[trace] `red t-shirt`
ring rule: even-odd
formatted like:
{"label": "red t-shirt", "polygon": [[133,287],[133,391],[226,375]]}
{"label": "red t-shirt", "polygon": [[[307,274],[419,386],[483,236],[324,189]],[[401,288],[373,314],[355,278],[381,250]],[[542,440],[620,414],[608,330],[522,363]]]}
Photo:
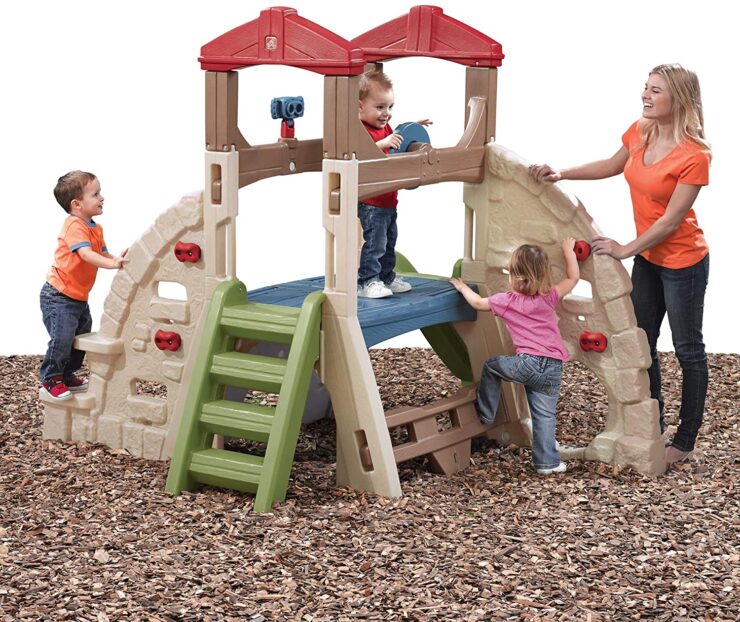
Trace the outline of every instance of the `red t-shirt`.
{"label": "red t-shirt", "polygon": [[[676,146],[669,154],[650,165],[644,165],[644,149],[637,121],[623,134],[622,142],[631,154],[624,168],[624,174],[630,188],[637,234],[641,235],[659,218],[664,215],[668,204],[678,184],[708,185],[710,157],[699,144],[687,141]],[[667,238],[655,246],[639,254],[652,263],[666,268],[677,269],[694,265],[703,259],[709,250],[693,208],[688,212],[680,226]]]}
{"label": "red t-shirt", "polygon": [[[397,198],[398,192],[393,190],[392,192],[386,193],[369,198],[363,199],[362,202],[379,207],[388,208],[395,208],[398,202]],[[382,128],[377,129],[370,126],[363,122],[363,125],[366,129],[374,142],[376,142],[394,133],[389,123]],[[390,149],[385,149],[383,153],[389,153]]]}
{"label": "red t-shirt", "polygon": [[80,257],[77,251],[84,246],[89,246],[94,251],[101,254],[107,250],[103,237],[102,227],[93,221],[87,222],[76,216],[70,216],[65,220],[58,237],[58,245],[56,250],[54,263],[47,276],[47,282],[58,291],[75,300],[86,301],[95,281],[98,268]]}

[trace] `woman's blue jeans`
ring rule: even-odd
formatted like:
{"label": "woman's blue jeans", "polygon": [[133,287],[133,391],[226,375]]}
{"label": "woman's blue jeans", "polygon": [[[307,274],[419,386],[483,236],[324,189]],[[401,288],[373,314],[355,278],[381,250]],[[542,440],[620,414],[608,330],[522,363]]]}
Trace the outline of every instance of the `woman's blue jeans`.
{"label": "woman's blue jeans", "polygon": [[74,348],[74,340],[77,335],[91,332],[92,326],[92,319],[87,302],[73,299],[61,293],[46,282],[40,291],[40,305],[44,323],[50,336],[47,351],[41,365],[40,373],[41,381],[45,383],[55,376],[62,376],[65,381],[71,379],[77,370],[81,368],[86,352]]}
{"label": "woman's blue jeans", "polygon": [[661,390],[661,375],[657,344],[662,322],[667,313],[676,355],[683,371],[681,405],[679,413],[679,426],[672,442],[673,446],[682,451],[693,451],[698,432],[702,423],[708,383],[708,367],[702,331],[704,300],[709,270],[709,254],[699,262],[687,268],[671,269],[652,264],[641,256],[635,257],[632,273],[633,290],[631,295],[638,326],[646,332],[652,360],[649,370],[651,396],[659,402],[661,431],[665,430],[664,415],[664,402]]}
{"label": "woman's blue jeans", "polygon": [[548,357],[525,354],[519,354],[514,356],[500,356],[489,358],[484,365],[477,393],[476,406],[481,421],[485,424],[493,423],[499,403],[501,391],[501,380],[518,383],[524,385],[530,409],[532,424],[532,459],[536,469],[547,469],[557,467],[561,461],[555,438],[556,424],[556,407],[559,395],[563,368],[562,361]]}
{"label": "woman's blue jeans", "polygon": [[358,216],[362,225],[364,241],[361,252],[358,273],[358,287],[362,287],[371,282],[379,280],[388,285],[393,282],[396,276],[394,269],[396,261],[395,247],[398,233],[397,228],[397,209],[379,207],[360,202],[358,206]]}

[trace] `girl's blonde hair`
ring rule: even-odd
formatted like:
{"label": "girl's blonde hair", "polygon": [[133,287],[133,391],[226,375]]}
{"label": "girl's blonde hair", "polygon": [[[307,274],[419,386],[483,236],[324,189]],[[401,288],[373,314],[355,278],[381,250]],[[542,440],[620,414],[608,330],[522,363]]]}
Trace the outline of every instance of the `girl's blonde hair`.
{"label": "girl's blonde hair", "polygon": [[524,244],[520,246],[512,253],[509,263],[509,270],[512,287],[514,291],[528,295],[545,295],[551,288],[552,284],[551,267],[548,255],[541,246]]}
{"label": "girl's blonde hair", "polygon": [[[650,75],[657,74],[665,80],[672,103],[672,121],[674,140],[678,144],[688,140],[703,146],[706,152],[711,154],[711,148],[705,136],[704,129],[703,109],[699,81],[697,75],[692,71],[676,63],[659,65],[650,70]],[[657,121],[652,119],[643,119],[640,126],[643,144],[647,145],[657,132]]]}

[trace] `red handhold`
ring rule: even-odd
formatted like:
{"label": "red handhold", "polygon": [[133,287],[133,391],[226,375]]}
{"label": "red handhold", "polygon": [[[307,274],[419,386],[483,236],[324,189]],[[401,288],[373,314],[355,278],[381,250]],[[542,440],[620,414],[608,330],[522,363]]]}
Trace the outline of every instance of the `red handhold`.
{"label": "red handhold", "polygon": [[164,331],[160,329],[155,333],[154,342],[157,348],[161,350],[177,351],[181,346],[181,338],[178,333],[171,331]]}
{"label": "red handhold", "polygon": [[579,345],[583,351],[591,351],[591,346],[590,333],[584,332],[580,336],[579,341]]}
{"label": "red handhold", "polygon": [[186,243],[179,241],[175,244],[174,253],[178,261],[195,263],[199,261],[201,257],[201,250],[200,246],[194,243]]}
{"label": "red handhold", "polygon": [[591,245],[584,240],[575,241],[574,250],[578,261],[584,261],[590,256],[591,252]]}
{"label": "red handhold", "polygon": [[600,333],[592,333],[585,331],[580,334],[579,342],[580,346],[583,351],[587,351],[604,352],[607,346],[607,337]]}

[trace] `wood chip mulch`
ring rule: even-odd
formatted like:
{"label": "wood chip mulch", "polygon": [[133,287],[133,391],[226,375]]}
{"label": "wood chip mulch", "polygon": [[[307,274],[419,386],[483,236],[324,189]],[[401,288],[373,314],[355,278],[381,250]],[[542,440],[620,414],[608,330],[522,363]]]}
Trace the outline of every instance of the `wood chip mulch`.
{"label": "wood chip mulch", "polygon": [[[531,470],[529,449],[476,441],[472,465],[455,476],[434,475],[422,458],[400,465],[403,498],[390,499],[335,486],[334,422],[327,419],[303,427],[287,497],[271,514],[253,514],[250,495],[209,488],[174,498],[163,491],[168,463],[145,461],[101,446],[42,441],[37,375],[39,356],[0,357],[2,392],[0,431],[0,620],[145,621],[327,621],[638,620],[715,622],[740,619],[740,505],[738,496],[740,355],[710,355],[710,384],[705,423],[693,458],[658,479],[595,462],[571,462],[567,474],[542,478]],[[454,392],[459,385],[430,350],[410,348],[371,351],[384,406],[419,405]],[[603,428],[607,396],[590,372],[574,362],[567,365],[559,411],[559,439],[565,444],[585,444]],[[675,425],[680,395],[680,374],[673,355],[663,355],[669,425]]]}

